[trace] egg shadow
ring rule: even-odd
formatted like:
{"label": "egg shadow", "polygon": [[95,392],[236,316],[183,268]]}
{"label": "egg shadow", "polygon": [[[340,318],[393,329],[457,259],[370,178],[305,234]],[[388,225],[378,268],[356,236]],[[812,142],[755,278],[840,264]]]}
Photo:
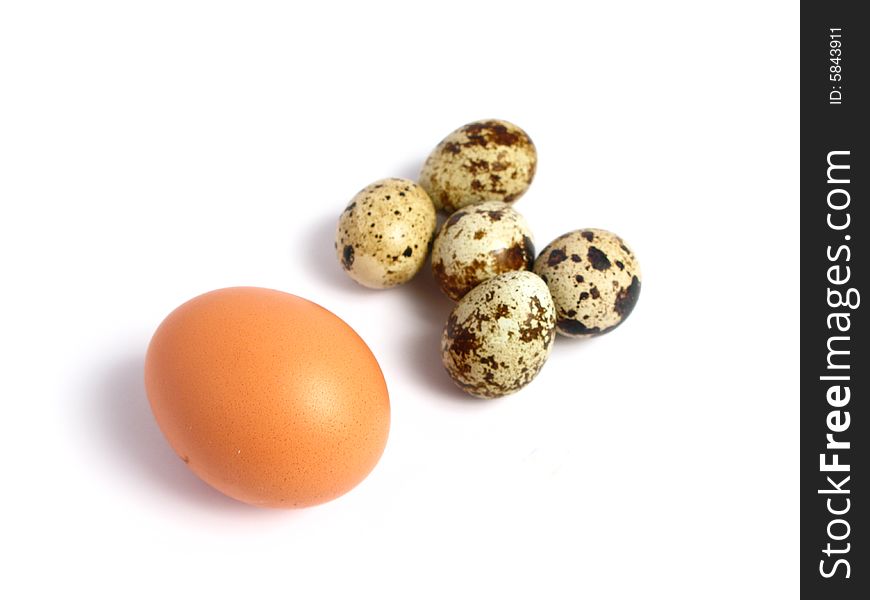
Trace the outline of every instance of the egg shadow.
{"label": "egg shadow", "polygon": [[451,379],[442,363],[440,345],[443,329],[449,315],[455,304],[440,289],[431,272],[430,260],[402,291],[406,294],[410,312],[415,313],[418,322],[413,327],[409,327],[414,333],[405,339],[402,354],[406,359],[409,372],[413,372],[426,386],[451,400],[464,403],[478,403],[486,401],[470,395],[460,389]]}
{"label": "egg shadow", "polygon": [[338,260],[334,246],[338,219],[338,214],[323,217],[313,223],[302,237],[301,244],[295,250],[310,274],[332,286],[354,293],[365,294],[367,290],[345,274]]}
{"label": "egg shadow", "polygon": [[393,176],[418,181],[419,176],[425,159],[417,159],[415,160],[408,160],[398,164]]}
{"label": "egg shadow", "polygon": [[229,513],[266,514],[261,509],[230,498],[211,487],[197,477],[173,451],[163,436],[152,414],[144,386],[144,357],[140,355],[130,357],[108,367],[102,377],[97,390],[98,412],[98,432],[112,457],[122,463],[126,470],[134,470],[158,489],[197,506]]}
{"label": "egg shadow", "polygon": [[585,351],[590,344],[594,344],[596,340],[596,336],[585,338],[576,338],[563,335],[557,332],[557,333],[554,339],[554,352],[556,347],[560,347],[567,351],[573,348],[575,352],[580,352]]}

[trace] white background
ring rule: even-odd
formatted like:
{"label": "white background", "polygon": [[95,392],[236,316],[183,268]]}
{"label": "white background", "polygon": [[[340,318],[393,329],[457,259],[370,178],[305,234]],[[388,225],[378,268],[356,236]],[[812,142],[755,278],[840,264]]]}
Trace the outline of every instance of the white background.
{"label": "white background", "polygon": [[[786,2],[482,3],[329,2],[292,7],[290,2],[3,2],[0,13],[0,387],[3,460],[1,597],[10,598],[88,597],[95,598],[795,598],[798,590],[798,5]],[[534,383],[514,396],[484,403],[462,396],[443,372],[438,355],[439,334],[451,304],[437,292],[428,270],[407,286],[377,293],[357,286],[342,273],[332,251],[335,220],[354,192],[381,176],[415,176],[428,151],[451,129],[487,116],[512,120],[528,130],[539,150],[539,170],[530,191],[516,205],[533,227],[539,249],[565,230],[592,226],[614,230],[635,247],[644,271],[643,293],[627,324],[591,342],[558,339],[551,359]],[[307,297],[334,311],[363,335],[381,363],[391,391],[393,422],[387,450],[373,474],[351,493],[322,507],[289,512],[253,508],[229,500],[197,480],[171,452],[152,420],[141,383],[143,355],[151,333],[171,309],[198,293],[234,284],[272,287]]]}

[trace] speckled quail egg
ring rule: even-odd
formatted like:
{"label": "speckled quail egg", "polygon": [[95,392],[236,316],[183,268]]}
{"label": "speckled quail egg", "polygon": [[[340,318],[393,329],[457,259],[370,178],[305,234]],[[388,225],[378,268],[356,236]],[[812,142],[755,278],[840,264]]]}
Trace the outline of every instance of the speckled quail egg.
{"label": "speckled quail egg", "polygon": [[516,271],[500,275],[477,286],[462,298],[450,314],[442,335],[441,350],[443,363],[451,378],[469,394],[484,398],[500,397],[515,392],[527,384],[537,375],[551,352],[555,334],[555,309],[547,286],[537,275],[528,271]]}
{"label": "speckled quail egg", "polygon": [[422,187],[412,181],[398,178],[378,180],[359,192],[349,203],[339,219],[335,245],[337,256],[345,272],[358,283],[371,288],[389,288],[409,281],[424,265],[436,225],[436,211],[429,197]]}
{"label": "speckled quail egg", "polygon": [[536,149],[530,137],[519,127],[504,120],[482,120],[470,123],[449,134],[431,153],[424,164],[419,179],[420,183],[429,194],[436,208],[451,212],[468,205],[490,200],[498,200],[511,203],[524,194],[531,183],[535,173],[537,161]]}
{"label": "speckled quail egg", "polygon": [[531,232],[525,219],[509,205],[499,201],[488,201],[455,211],[444,223],[435,238],[432,250],[432,270],[441,288],[451,299],[458,300],[477,285],[501,273],[522,270],[531,270],[535,259],[535,250]]}
{"label": "speckled quail egg", "polygon": [[622,323],[632,311],[640,295],[641,277],[639,265],[632,251],[621,238],[610,232],[599,229],[583,229],[564,234],[548,245],[535,260],[534,270],[548,285],[556,308],[558,333],[571,337],[587,337],[607,333]]}

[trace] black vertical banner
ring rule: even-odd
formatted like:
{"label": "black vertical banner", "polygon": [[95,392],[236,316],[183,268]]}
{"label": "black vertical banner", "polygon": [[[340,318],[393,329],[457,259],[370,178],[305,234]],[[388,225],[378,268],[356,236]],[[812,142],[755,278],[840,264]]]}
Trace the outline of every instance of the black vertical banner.
{"label": "black vertical banner", "polygon": [[870,598],[870,485],[870,466],[867,449],[870,444],[870,349],[870,290],[866,286],[870,264],[867,250],[870,233],[870,130],[870,98],[868,94],[870,19],[857,13],[868,8],[861,2],[830,2],[820,1],[801,3],[800,73],[801,129],[800,167],[801,189],[801,399],[801,516],[800,521],[801,591],[805,598],[844,599]]}

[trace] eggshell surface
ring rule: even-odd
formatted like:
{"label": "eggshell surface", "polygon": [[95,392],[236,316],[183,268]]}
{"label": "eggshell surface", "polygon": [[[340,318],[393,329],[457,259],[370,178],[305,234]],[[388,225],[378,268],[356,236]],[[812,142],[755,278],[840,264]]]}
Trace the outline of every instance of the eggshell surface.
{"label": "eggshell surface", "polygon": [[537,165],[537,154],[535,146],[528,134],[516,125],[503,120],[491,119],[472,122],[452,132],[438,144],[428,157],[421,171],[419,182],[429,195],[437,208],[450,212],[469,205],[485,201],[495,200],[512,203],[526,192],[534,177]]}
{"label": "eggshell surface", "polygon": [[547,285],[536,275],[528,271],[515,271],[500,275],[477,286],[462,298],[451,313],[443,331],[441,346],[443,365],[456,384],[471,395],[484,398],[500,397],[517,391],[535,378],[550,355],[555,337],[555,310]]}
{"label": "eggshell surface", "polygon": [[545,248],[535,261],[534,271],[546,281],[551,292],[557,313],[557,331],[568,337],[584,338],[604,334],[619,326],[632,312],[639,298],[641,286],[640,266],[633,252],[619,236],[606,230],[590,228],[570,232],[558,237]]}
{"label": "eggshell surface", "polygon": [[274,507],[300,507],[318,504],[342,495],[362,481],[374,467],[385,448],[390,424],[390,406],[386,384],[378,363],[366,344],[345,322],[321,306],[291,294],[261,288],[241,287],[216,290],[197,297],[178,307],[162,322],[150,342],[145,363],[145,383],[150,404],[159,426],[176,453],[203,480],[229,496],[254,505]]}
{"label": "eggshell surface", "polygon": [[376,181],[356,194],[340,216],[337,228],[335,246],[337,257],[345,272],[359,284],[376,289],[390,288],[408,281],[424,266],[436,225],[436,212],[431,200],[421,186],[407,179],[391,178]]}
{"label": "eggshell surface", "polygon": [[452,214],[442,226],[433,243],[432,258],[433,273],[441,288],[451,299],[458,300],[477,285],[502,273],[520,270],[531,270],[535,259],[535,250],[532,234],[526,221],[520,214],[508,205],[499,201],[488,201],[461,209]]}

